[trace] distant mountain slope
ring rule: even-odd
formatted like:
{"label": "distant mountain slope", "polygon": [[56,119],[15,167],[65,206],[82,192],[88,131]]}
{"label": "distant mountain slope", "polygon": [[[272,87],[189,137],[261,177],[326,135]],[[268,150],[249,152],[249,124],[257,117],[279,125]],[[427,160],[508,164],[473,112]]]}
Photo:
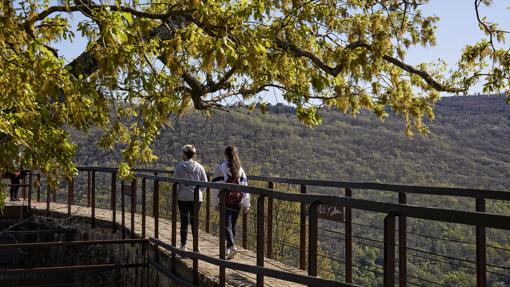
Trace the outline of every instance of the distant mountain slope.
{"label": "distant mountain slope", "polygon": [[[413,138],[405,138],[403,121],[394,115],[382,123],[372,115],[363,114],[355,118],[336,111],[325,112],[323,125],[311,129],[300,124],[292,113],[292,108],[282,105],[272,106],[268,114],[243,110],[227,113],[219,113],[208,119],[197,113],[187,115],[177,120],[173,129],[165,129],[154,146],[159,159],[155,166],[173,166],[180,158],[180,147],[186,143],[194,143],[199,151],[199,158],[210,170],[221,160],[224,147],[229,144],[235,144],[240,148],[243,164],[249,169],[257,169],[262,174],[296,177],[359,181],[376,181],[392,183],[473,187],[497,189],[510,189],[510,105],[506,104],[504,97],[490,96],[443,97],[436,110],[436,120],[429,124],[431,133],[428,137],[417,135]],[[93,132],[90,137],[80,136],[75,139],[81,145],[76,158],[82,164],[114,165],[118,157],[107,152],[97,151],[95,144],[96,136]]]}

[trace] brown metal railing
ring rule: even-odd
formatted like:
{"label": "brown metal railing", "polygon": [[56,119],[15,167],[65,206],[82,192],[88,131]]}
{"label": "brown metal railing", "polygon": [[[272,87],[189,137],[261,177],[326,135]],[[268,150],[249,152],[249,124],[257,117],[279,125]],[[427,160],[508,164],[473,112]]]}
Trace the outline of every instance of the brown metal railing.
{"label": "brown metal railing", "polygon": [[[273,200],[279,200],[300,203],[300,238],[299,267],[303,270],[307,269],[310,276],[317,276],[317,236],[318,224],[317,207],[322,204],[344,206],[345,242],[345,283],[352,283],[353,264],[352,251],[352,209],[386,214],[384,222],[384,286],[393,286],[397,279],[400,286],[407,286],[408,281],[407,268],[407,217],[477,226],[476,227],[476,275],[478,287],[486,287],[486,228],[510,230],[510,216],[485,213],[485,199],[510,201],[510,192],[503,191],[404,185],[316,180],[292,179],[275,177],[249,176],[250,180],[267,182],[267,188],[185,180],[158,175],[170,175],[172,171],[157,169],[138,169],[135,177],[142,181],[142,236],[146,236],[145,223],[146,211],[145,206],[147,181],[153,181],[153,196],[154,238],[158,239],[160,210],[159,197],[160,181],[172,184],[171,212],[172,224],[172,246],[176,247],[176,225],[177,219],[176,196],[177,184],[196,186],[195,201],[198,205],[198,187],[207,189],[205,199],[207,203],[206,207],[205,230],[209,231],[210,220],[209,203],[211,189],[225,189],[244,192],[257,196],[256,239],[257,266],[263,268],[265,257],[272,258],[272,208]],[[406,194],[450,196],[474,198],[476,202],[476,212],[406,205]],[[116,213],[116,168],[80,167],[79,171],[87,173],[87,205],[92,207],[91,221],[94,226],[95,220],[95,173],[112,174],[111,195],[112,223],[115,227]],[[398,193],[398,203],[379,202],[351,197],[354,190],[377,190]],[[225,214],[225,200],[220,196],[219,241],[220,260],[225,258],[224,218]],[[307,187],[324,187],[345,189],[345,196],[336,196],[307,193]],[[297,194],[279,191],[273,189],[275,183],[283,183],[301,186],[301,192]],[[136,180],[131,183],[131,230],[134,230],[134,214],[136,210]],[[192,227],[194,240],[193,251],[198,252],[199,217],[197,216]],[[396,266],[396,217],[398,217],[398,276],[395,276]],[[203,258],[195,257],[193,263],[194,284],[198,279],[198,260]],[[220,265],[220,287],[225,285],[225,265]],[[264,281],[263,273],[257,273],[257,286],[262,286]],[[171,271],[175,272],[175,252],[172,252]],[[122,200],[121,217],[125,217],[124,200]],[[126,186],[122,183],[121,198],[125,195]],[[50,209],[49,191],[48,187],[47,202],[48,213]],[[68,198],[72,198],[72,188],[68,188]],[[243,246],[246,246],[245,232],[243,232]],[[40,187],[38,187],[37,200],[40,200]],[[243,216],[243,231],[245,231],[246,221]],[[74,200],[68,199],[69,205]],[[267,198],[268,210],[265,204]],[[123,235],[125,227],[123,223]]]}
{"label": "brown metal railing", "polygon": [[[157,239],[150,237],[149,242],[155,246],[160,247],[179,255],[194,260],[200,260],[220,267],[221,268],[227,268],[245,272],[251,273],[263,278],[265,276],[274,278],[290,282],[302,284],[310,286],[333,287],[352,287],[357,285],[355,285],[318,278],[313,276],[299,275],[291,272],[278,270],[245,264],[228,261],[227,260],[210,257],[194,251],[182,251],[174,246]],[[190,284],[177,277],[174,272],[167,272],[168,268],[153,260],[149,260],[149,264],[168,276],[178,281],[179,285],[188,286],[196,286],[195,283]]]}

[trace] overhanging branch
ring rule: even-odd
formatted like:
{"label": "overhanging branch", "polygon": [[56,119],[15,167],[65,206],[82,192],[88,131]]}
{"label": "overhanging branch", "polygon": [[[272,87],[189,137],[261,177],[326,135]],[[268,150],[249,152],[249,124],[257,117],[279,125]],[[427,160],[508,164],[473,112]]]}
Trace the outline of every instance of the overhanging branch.
{"label": "overhanging branch", "polygon": [[457,88],[447,86],[442,84],[437,81],[427,72],[416,68],[396,58],[384,54],[383,59],[388,62],[389,62],[403,70],[409,73],[417,75],[433,88],[439,92],[443,92],[460,93],[465,91],[463,89]]}
{"label": "overhanging branch", "polygon": [[[308,58],[314,65],[328,74],[335,77],[342,71],[344,66],[341,63],[333,67],[329,65],[313,53],[297,46],[289,41],[278,38],[276,38],[276,43],[279,48],[289,51],[296,56]],[[463,89],[451,87],[440,83],[436,80],[427,72],[416,68],[394,57],[384,54],[383,59],[388,62],[407,72],[418,76],[423,79],[426,83],[439,92],[443,92],[460,93],[465,91]],[[363,48],[367,49],[371,48],[368,44],[360,42],[353,42],[345,47],[345,49]]]}
{"label": "overhanging branch", "polygon": [[142,11],[137,10],[130,7],[113,5],[74,5],[72,6],[53,6],[39,13],[28,19],[25,25],[30,25],[38,21],[41,21],[52,14],[62,12],[79,12],[84,9],[88,9],[92,10],[108,8],[112,11],[121,12],[125,12],[141,18],[154,19],[165,20],[173,16],[180,16],[190,14],[195,10],[173,10],[169,9],[169,11],[163,14],[153,13]]}

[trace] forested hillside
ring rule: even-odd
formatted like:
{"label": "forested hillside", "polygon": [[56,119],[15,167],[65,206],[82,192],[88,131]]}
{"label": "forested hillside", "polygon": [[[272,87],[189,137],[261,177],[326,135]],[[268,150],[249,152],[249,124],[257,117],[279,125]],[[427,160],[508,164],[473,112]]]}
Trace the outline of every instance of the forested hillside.
{"label": "forested hillside", "polygon": [[[241,108],[229,113],[219,112],[211,118],[195,113],[176,119],[174,127],[162,131],[154,147],[159,160],[153,165],[172,168],[181,156],[180,149],[186,142],[197,145],[200,160],[211,170],[222,158],[224,147],[230,143],[239,146],[245,169],[260,169],[260,174],[292,177],[358,181],[375,181],[391,183],[510,189],[510,105],[505,104],[503,97],[490,96],[444,97],[436,109],[436,121],[429,123],[431,134],[426,137],[418,135],[408,139],[404,134],[404,122],[397,117],[391,116],[383,123],[371,115],[363,114],[357,117],[348,116],[336,111],[324,112],[324,123],[314,128],[305,127],[294,118],[291,108],[281,105],[270,107],[269,113],[251,112]],[[111,153],[97,150],[95,143],[98,136],[93,133],[90,137],[81,135],[74,138],[79,144],[77,159],[80,164],[95,165],[115,165],[118,158]]]}
{"label": "forested hillside", "polygon": [[[376,181],[389,183],[469,187],[510,190],[510,105],[505,104],[503,96],[445,97],[437,107],[435,122],[429,123],[430,135],[426,137],[420,135],[410,138],[405,137],[403,120],[396,116],[390,116],[383,124],[371,115],[365,114],[355,117],[344,115],[337,111],[324,111],[324,124],[312,129],[304,126],[295,119],[292,108],[283,105],[271,106],[267,115],[258,111],[250,112],[243,107],[229,113],[218,112],[211,119],[195,113],[176,119],[174,128],[163,130],[154,148],[160,159],[153,165],[172,169],[181,156],[180,148],[187,143],[195,144],[199,151],[199,158],[210,172],[222,158],[224,147],[233,143],[240,148],[243,164],[251,174],[352,181]],[[474,228],[460,225],[409,219],[408,247],[415,250],[409,252],[409,282],[417,286],[471,286],[475,285],[474,266]],[[353,215],[354,223],[354,282],[362,285],[382,286],[382,224],[384,215],[355,211]],[[296,265],[299,240],[299,219],[295,212],[299,207],[276,201],[275,205],[274,238],[275,258]],[[320,261],[321,276],[343,280],[343,225],[321,221],[319,238],[322,257]],[[93,132],[89,136],[74,134],[75,141],[80,145],[77,157],[79,164],[114,166],[119,158],[110,152],[98,151],[95,144],[99,135]],[[494,247],[487,249],[488,262],[495,265],[510,266],[510,246],[508,232],[488,230],[488,244]],[[474,210],[474,200],[448,197],[408,195],[408,203],[454,209]],[[510,277],[505,269],[491,267],[488,274],[488,286],[510,286]],[[354,197],[396,202],[396,194],[354,190]],[[510,213],[510,205],[506,203],[487,201],[487,211],[498,213]],[[311,189],[311,192],[341,193],[341,190]],[[297,187],[281,185],[275,187],[283,190],[296,191]],[[254,222],[250,221],[250,231],[255,232]]]}

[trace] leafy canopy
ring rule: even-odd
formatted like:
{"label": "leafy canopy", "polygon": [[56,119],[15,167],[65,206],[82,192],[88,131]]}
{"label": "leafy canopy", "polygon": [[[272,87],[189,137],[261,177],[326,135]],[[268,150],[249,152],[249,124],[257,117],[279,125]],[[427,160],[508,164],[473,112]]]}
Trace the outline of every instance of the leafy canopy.
{"label": "leafy canopy", "polygon": [[[490,0],[475,0],[474,5],[480,27],[488,36],[480,42],[465,46],[456,70],[446,70],[444,63],[428,63],[412,66],[405,62],[406,51],[413,46],[434,46],[437,17],[422,15],[421,8],[428,0],[164,0],[153,1],[131,0],[76,0],[72,1],[26,0],[13,1],[0,0],[0,167],[12,170],[14,161],[26,167],[39,169],[54,179],[76,173],[73,158],[76,147],[70,140],[68,129],[86,130],[97,126],[105,132],[98,145],[105,148],[122,147],[123,160],[120,171],[122,176],[129,175],[129,167],[155,160],[150,146],[161,128],[170,125],[169,118],[193,109],[208,113],[229,108],[224,104],[238,99],[246,103],[264,103],[264,92],[270,89],[279,90],[286,101],[295,105],[297,117],[307,125],[316,125],[321,123],[320,107],[337,107],[343,112],[355,115],[362,109],[371,110],[383,120],[389,110],[402,115],[407,123],[406,131],[409,136],[415,131],[426,133],[427,129],[423,122],[424,116],[433,119],[433,108],[441,92],[464,93],[479,80],[484,81],[484,92],[508,91],[510,53],[501,47],[506,33],[478,13],[479,6],[492,4]],[[72,47],[76,32],[88,40],[87,49],[68,64],[52,45],[63,42]],[[72,28],[72,21],[77,22],[77,30]]]}

